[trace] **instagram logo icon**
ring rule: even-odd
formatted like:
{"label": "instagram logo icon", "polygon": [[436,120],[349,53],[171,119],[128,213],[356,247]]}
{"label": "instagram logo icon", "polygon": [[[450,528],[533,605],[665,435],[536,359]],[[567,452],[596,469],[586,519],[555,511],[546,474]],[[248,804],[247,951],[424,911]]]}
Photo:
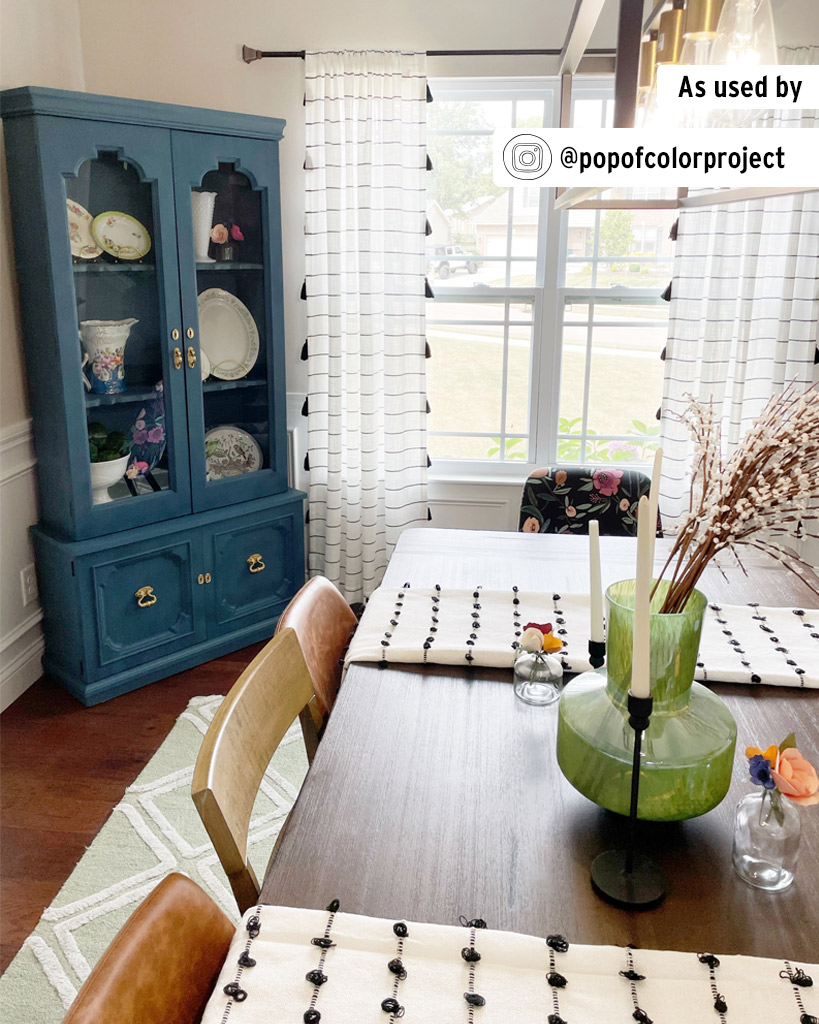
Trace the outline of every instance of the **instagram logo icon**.
{"label": "instagram logo icon", "polygon": [[522,180],[530,180],[540,177],[548,171],[551,165],[552,159],[551,151],[544,141],[536,136],[523,134],[514,137],[505,145],[503,153],[503,162],[506,169],[510,174]]}

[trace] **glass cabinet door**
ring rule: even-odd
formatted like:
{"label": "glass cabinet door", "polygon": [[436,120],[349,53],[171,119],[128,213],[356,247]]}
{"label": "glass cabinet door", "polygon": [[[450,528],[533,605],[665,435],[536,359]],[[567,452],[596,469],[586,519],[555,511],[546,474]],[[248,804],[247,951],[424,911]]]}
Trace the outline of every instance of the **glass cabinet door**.
{"label": "glass cabinet door", "polygon": [[54,239],[52,260],[64,262],[65,274],[54,268],[54,280],[67,285],[56,294],[63,363],[60,383],[66,404],[75,520],[79,537],[120,530],[191,511],[182,349],[175,224],[170,138],[168,130],[64,120],[54,128],[46,166],[48,221]]}
{"label": "glass cabinet door", "polygon": [[192,496],[195,511],[273,494],[288,487],[285,461],[284,346],[281,295],[280,215],[277,146],[269,142],[178,132],[172,137],[184,320]]}

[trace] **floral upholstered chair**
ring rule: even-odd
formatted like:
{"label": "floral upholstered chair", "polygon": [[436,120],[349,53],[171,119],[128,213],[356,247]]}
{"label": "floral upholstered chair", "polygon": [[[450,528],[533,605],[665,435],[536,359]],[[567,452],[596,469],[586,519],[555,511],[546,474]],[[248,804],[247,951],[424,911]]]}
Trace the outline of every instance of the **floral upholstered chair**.
{"label": "floral upholstered chair", "polygon": [[[637,509],[640,498],[650,492],[650,478],[643,472],[600,467],[548,468],[535,469],[524,485],[520,511],[519,532],[588,534],[588,524],[591,517],[600,521],[600,535],[637,536]],[[662,536],[661,520],[658,512],[657,535]]]}

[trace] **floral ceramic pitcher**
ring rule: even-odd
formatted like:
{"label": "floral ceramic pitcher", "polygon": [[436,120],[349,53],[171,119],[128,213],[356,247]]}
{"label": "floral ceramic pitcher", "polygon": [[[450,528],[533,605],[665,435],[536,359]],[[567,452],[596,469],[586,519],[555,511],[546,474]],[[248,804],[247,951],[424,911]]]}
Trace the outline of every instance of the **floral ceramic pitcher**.
{"label": "floral ceramic pitcher", "polygon": [[91,373],[91,381],[83,375],[86,388],[94,393],[106,394],[119,393],[127,390],[124,378],[124,353],[131,327],[140,321],[133,318],[115,321],[89,320],[80,322],[80,336],[85,355],[81,366],[89,365]]}

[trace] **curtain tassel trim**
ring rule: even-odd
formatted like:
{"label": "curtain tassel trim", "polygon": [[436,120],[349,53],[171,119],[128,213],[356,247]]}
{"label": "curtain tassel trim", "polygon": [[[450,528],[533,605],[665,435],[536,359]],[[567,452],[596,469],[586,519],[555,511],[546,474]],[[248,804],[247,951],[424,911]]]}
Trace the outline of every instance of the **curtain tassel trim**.
{"label": "curtain tassel trim", "polygon": [[300,294],[300,298],[303,300],[307,300],[307,293],[306,278],[304,282],[303,282]]}
{"label": "curtain tassel trim", "polygon": [[432,94],[428,82],[426,88],[426,103],[430,103],[434,101],[433,95]]}
{"label": "curtain tassel trim", "polygon": [[425,297],[432,300],[435,296],[433,290],[432,290],[427,278],[425,276]]}
{"label": "curtain tassel trim", "polygon": [[301,410],[301,415],[305,417],[309,416],[309,410],[308,406],[309,400],[307,396],[306,396],[303,403]]}
{"label": "curtain tassel trim", "polygon": [[427,237],[431,235],[433,231],[433,229],[428,219],[425,219],[425,226],[424,233]]}
{"label": "curtain tassel trim", "polygon": [[433,519],[431,510],[428,506],[427,517],[427,521],[432,521],[432,519]]}
{"label": "curtain tassel trim", "polygon": [[660,296],[665,302],[670,302],[672,297],[672,282],[668,282],[670,283]]}
{"label": "curtain tassel trim", "polygon": [[669,235],[669,239],[674,242],[677,241],[679,225],[679,218],[677,218],[670,228]]}
{"label": "curtain tassel trim", "polygon": [[308,357],[308,340],[306,339],[302,347],[300,357],[302,361],[307,361]]}
{"label": "curtain tassel trim", "polygon": [[665,362],[667,358],[667,346],[665,346],[662,351],[659,357],[661,361]]}
{"label": "curtain tassel trim", "polygon": [[433,465],[432,464],[431,460],[428,454],[427,457],[427,468],[429,468]]}
{"label": "curtain tassel trim", "polygon": [[304,457],[303,467],[305,471],[310,471],[309,454],[308,452]]}
{"label": "curtain tassel trim", "polygon": [[431,407],[429,402],[427,399],[426,404],[425,413],[430,415],[431,411]]}
{"label": "curtain tassel trim", "polygon": [[[432,353],[431,348],[428,341],[425,340],[425,353],[424,355],[425,359],[429,359],[432,357]],[[819,349],[817,349],[818,357],[819,359]]]}
{"label": "curtain tassel trim", "polygon": [[433,170],[433,163],[428,153],[426,156],[426,169],[428,172]]}

